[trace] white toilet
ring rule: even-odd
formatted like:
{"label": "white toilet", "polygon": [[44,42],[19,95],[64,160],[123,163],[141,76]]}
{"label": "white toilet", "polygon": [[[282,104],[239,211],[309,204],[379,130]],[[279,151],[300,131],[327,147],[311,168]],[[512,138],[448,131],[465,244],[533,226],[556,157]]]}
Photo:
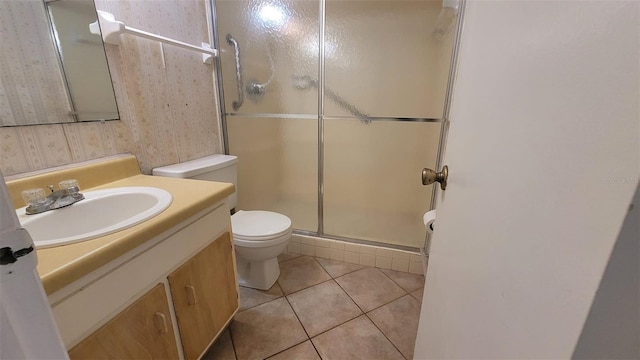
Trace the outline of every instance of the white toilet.
{"label": "white toilet", "polygon": [[[254,210],[250,211],[239,211],[231,216],[232,227],[238,270],[239,284],[248,287],[264,290],[270,289],[279,276],[280,272],[277,256],[285,250],[292,233],[292,222],[287,216],[275,212]],[[237,157],[229,155],[214,155],[182,163],[157,168],[153,170],[153,175],[178,178],[182,178],[233,183],[237,187]],[[237,205],[237,196],[235,192],[228,200],[230,209]]]}

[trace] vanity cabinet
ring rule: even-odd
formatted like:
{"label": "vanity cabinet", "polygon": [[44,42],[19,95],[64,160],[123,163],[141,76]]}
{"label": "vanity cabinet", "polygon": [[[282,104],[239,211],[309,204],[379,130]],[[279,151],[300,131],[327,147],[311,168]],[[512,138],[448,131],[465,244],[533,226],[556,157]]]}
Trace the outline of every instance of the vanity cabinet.
{"label": "vanity cabinet", "polygon": [[230,234],[226,233],[220,237],[168,276],[169,283],[185,357],[189,359],[198,358],[208,347],[214,338],[223,328],[238,307],[238,296],[235,285],[235,276],[232,253],[233,249]]}
{"label": "vanity cabinet", "polygon": [[229,212],[225,202],[207,210],[170,230],[166,234],[153,239],[109,265],[92,273],[49,298],[61,336],[72,358],[160,359],[198,359],[231,321],[239,306],[238,286]]}
{"label": "vanity cabinet", "polygon": [[164,284],[159,284],[141,298],[79,344],[69,351],[69,358],[74,359],[137,359],[178,358],[178,348],[175,338]]}

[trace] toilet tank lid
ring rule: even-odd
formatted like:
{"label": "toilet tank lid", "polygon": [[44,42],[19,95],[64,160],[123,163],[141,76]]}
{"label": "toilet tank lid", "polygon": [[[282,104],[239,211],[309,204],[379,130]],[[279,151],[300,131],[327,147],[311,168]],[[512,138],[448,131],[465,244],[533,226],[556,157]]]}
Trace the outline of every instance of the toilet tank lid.
{"label": "toilet tank lid", "polygon": [[171,165],[156,168],[152,170],[152,174],[156,176],[161,176],[179,178],[191,178],[201,174],[236,164],[237,162],[237,157],[232,155],[217,154],[193,160]]}

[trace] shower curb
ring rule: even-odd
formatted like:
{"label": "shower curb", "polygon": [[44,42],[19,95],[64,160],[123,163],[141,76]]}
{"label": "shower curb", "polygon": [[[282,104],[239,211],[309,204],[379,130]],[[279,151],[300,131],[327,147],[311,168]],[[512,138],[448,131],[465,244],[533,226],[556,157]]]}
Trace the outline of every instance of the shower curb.
{"label": "shower curb", "polygon": [[397,271],[423,275],[426,270],[426,264],[429,259],[418,251],[414,252],[394,249],[364,244],[357,244],[339,240],[316,237],[307,235],[293,234],[285,253],[300,255],[305,255],[328,259],[342,262],[393,270]]}

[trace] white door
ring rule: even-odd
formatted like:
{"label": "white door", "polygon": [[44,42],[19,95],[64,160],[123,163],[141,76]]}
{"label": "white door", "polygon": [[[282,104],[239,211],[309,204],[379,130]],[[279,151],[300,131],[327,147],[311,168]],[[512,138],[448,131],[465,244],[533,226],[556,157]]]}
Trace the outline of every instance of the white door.
{"label": "white door", "polygon": [[32,251],[18,257],[14,253],[34,246],[32,238],[26,230],[20,228],[20,224],[6,186],[4,178],[0,172],[0,246],[2,257],[0,264],[0,359],[68,359],[68,355],[57,329],[47,297],[36,269],[37,259],[36,252]]}
{"label": "white door", "polygon": [[[640,1],[469,1],[466,8],[458,68],[450,117],[451,123],[444,163],[449,165],[449,188],[440,194],[415,353],[415,359],[438,358],[572,358],[611,255],[640,178],[640,70]],[[610,337],[636,342],[625,355],[638,354],[638,287],[637,215],[635,211],[635,248],[626,275],[620,276],[636,286],[625,309],[607,309],[622,320],[620,326],[609,329]]]}

